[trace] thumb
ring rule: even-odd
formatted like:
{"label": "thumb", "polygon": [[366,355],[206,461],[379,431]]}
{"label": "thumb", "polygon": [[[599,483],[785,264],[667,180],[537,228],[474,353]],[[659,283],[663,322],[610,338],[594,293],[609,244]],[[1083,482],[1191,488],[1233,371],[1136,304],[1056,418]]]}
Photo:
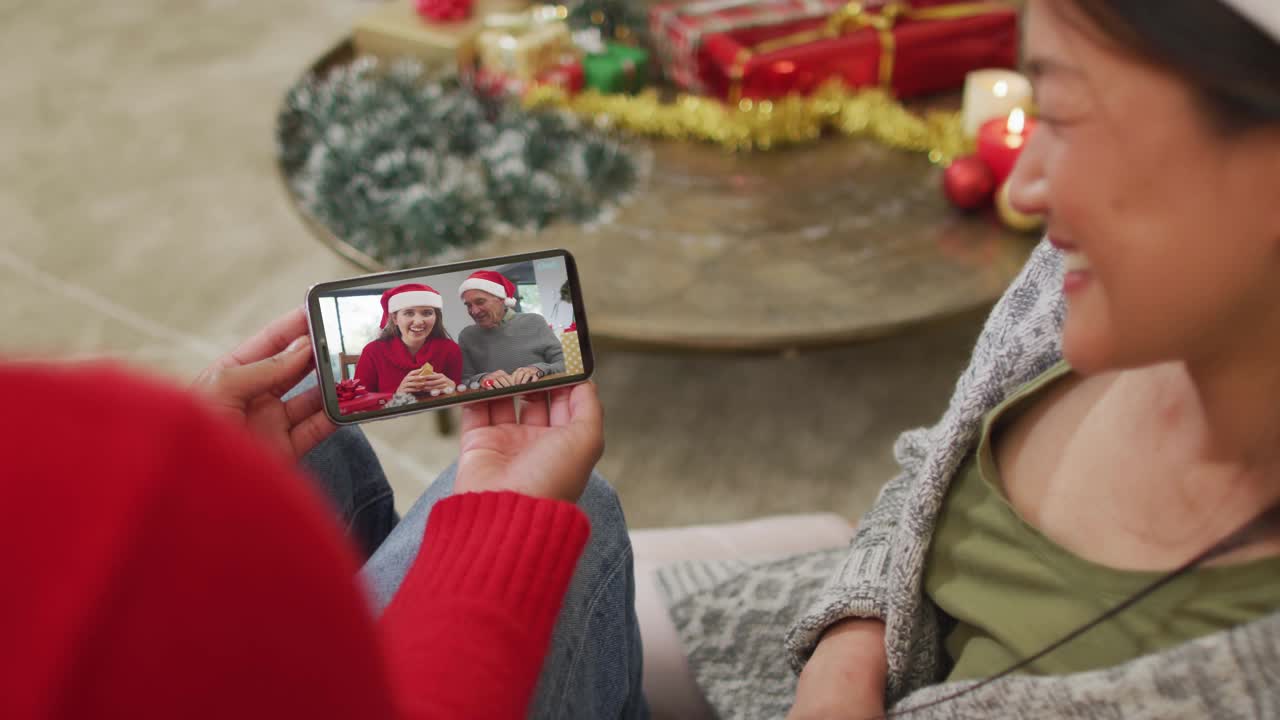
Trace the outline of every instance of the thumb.
{"label": "thumb", "polygon": [[309,344],[306,335],[294,340],[286,349],[275,355],[253,363],[223,371],[219,383],[225,393],[240,400],[248,400],[268,392],[278,397],[283,395],[300,381],[310,369],[312,357],[306,350]]}

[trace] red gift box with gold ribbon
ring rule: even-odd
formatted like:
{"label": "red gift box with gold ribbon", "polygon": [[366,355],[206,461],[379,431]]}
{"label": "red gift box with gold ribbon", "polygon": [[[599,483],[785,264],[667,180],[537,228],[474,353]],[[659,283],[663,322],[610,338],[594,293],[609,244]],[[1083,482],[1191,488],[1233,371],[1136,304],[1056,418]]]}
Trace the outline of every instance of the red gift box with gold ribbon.
{"label": "red gift box with gold ribbon", "polygon": [[996,2],[966,2],[917,0],[913,2],[843,3],[824,15],[807,14],[799,19],[785,20],[785,12],[775,16],[777,22],[747,24],[697,37],[695,80],[682,86],[727,100],[776,98],[790,93],[808,94],[834,78],[851,87],[881,86],[901,98],[960,88],[968,71],[989,67],[1015,67],[1018,55],[1018,13],[1009,5]]}
{"label": "red gift box with gold ribbon", "polygon": [[649,16],[651,35],[658,59],[664,74],[680,88],[696,93],[705,92],[700,75],[699,60],[705,38],[713,34],[759,27],[772,27],[799,21],[825,18],[843,8],[848,0],[670,0],[651,5]]}

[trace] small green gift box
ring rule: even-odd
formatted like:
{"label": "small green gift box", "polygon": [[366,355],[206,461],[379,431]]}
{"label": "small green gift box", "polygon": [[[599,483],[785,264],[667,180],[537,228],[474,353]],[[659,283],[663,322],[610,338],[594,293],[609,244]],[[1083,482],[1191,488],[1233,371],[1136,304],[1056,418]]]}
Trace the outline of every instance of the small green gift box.
{"label": "small green gift box", "polygon": [[607,43],[603,53],[589,54],[583,59],[583,65],[586,87],[608,94],[638,92],[646,85],[649,75],[649,54],[645,49],[617,43]]}

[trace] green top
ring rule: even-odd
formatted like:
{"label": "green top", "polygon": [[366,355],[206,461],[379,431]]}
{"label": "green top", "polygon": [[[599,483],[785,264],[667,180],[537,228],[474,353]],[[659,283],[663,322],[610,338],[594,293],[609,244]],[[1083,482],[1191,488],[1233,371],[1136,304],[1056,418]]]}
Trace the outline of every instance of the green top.
{"label": "green top", "polygon": [[[927,595],[956,624],[945,637],[945,649],[952,666],[948,681],[988,677],[1013,665],[1092,620],[1164,573],[1121,571],[1082,559],[1053,542],[1018,515],[1004,496],[990,441],[992,428],[1028,406],[1027,400],[1072,371],[1062,362],[1018,390],[985,416],[977,448],[961,465],[946,496],[926,562],[924,588]],[[1058,675],[1105,668],[1268,615],[1280,604],[1280,558],[1272,557],[1237,565],[1199,569],[1177,580],[1131,608],[1034,663],[1027,672]]]}

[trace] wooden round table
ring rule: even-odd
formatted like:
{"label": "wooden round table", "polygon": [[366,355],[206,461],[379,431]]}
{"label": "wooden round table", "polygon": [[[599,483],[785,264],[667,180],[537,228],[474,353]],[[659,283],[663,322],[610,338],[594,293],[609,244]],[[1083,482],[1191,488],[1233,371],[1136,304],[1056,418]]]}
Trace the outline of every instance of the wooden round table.
{"label": "wooden round table", "polygon": [[[594,228],[560,222],[538,233],[495,236],[470,251],[474,258],[563,246],[578,260],[593,338],[598,342],[644,348],[740,351],[781,350],[840,344],[880,336],[920,323],[988,305],[1000,296],[1024,263],[1037,238],[1007,231],[991,215],[965,215],[950,207],[941,190],[940,170],[923,156],[884,147],[868,141],[829,137],[812,145],[779,151],[735,155],[708,144],[635,140],[652,151],[652,169],[630,201]],[[316,234],[361,267],[370,271],[387,269],[332,235],[293,200]],[[312,66],[318,72],[351,58],[350,44],[343,42]]]}

